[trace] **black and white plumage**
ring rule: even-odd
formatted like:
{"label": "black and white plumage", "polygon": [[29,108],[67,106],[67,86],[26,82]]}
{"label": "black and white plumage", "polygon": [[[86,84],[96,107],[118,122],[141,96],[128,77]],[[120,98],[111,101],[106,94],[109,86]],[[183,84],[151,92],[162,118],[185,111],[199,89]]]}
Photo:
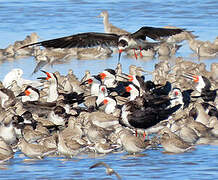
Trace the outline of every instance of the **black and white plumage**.
{"label": "black and white plumage", "polygon": [[199,75],[195,75],[191,73],[187,73],[183,75],[186,78],[193,80],[195,84],[195,89],[201,94],[198,96],[192,96],[192,98],[196,98],[201,97],[205,102],[214,101],[217,95],[217,93],[218,89],[211,90],[211,83],[209,79],[204,76]]}
{"label": "black and white plumage", "polygon": [[156,97],[149,95],[144,96],[146,97],[137,97],[135,100],[127,102],[122,108],[122,112],[120,122],[123,125],[134,129],[135,128],[139,128],[146,129],[151,127],[155,125],[161,121],[166,119],[173,113],[178,110],[181,106],[181,104],[176,105],[172,107],[169,107],[170,103],[170,98],[167,96],[162,96]]}
{"label": "black and white plumage", "polygon": [[[161,40],[165,37],[167,37],[180,33],[184,31],[183,29],[172,29],[162,28],[150,27],[144,26],[134,33],[131,34],[121,35],[106,33],[90,32],[77,34],[69,36],[53,39],[39,42],[26,45],[21,48],[23,48],[28,47],[34,45],[39,45],[48,48],[76,48],[74,47],[80,48],[91,47],[100,45],[101,46],[111,46],[118,47],[119,50],[124,50],[133,48],[137,48],[137,50],[139,46],[144,47],[146,47],[146,44],[150,46],[150,43],[144,41],[148,37],[154,40]],[[140,43],[140,41],[143,41],[143,43]]]}
{"label": "black and white plumage", "polygon": [[23,92],[22,92],[16,97],[21,97],[22,102],[33,101],[38,101],[40,97],[40,95],[39,90],[29,85],[28,85]]}
{"label": "black and white plumage", "polygon": [[170,91],[169,96],[170,96],[172,100],[171,101],[171,106],[173,106],[177,104],[182,104],[182,107],[180,107],[184,109],[187,108],[189,105],[191,101],[192,103],[191,98],[191,93],[195,90],[190,89],[182,91],[181,90],[180,88],[174,88]]}

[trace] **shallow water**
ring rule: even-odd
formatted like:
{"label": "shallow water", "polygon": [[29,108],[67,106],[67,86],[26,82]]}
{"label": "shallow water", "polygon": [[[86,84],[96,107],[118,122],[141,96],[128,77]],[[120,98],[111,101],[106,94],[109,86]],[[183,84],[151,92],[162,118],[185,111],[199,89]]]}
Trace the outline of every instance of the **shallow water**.
{"label": "shallow water", "polygon": [[[214,0],[197,1],[193,0],[184,1],[156,0],[146,2],[143,0],[133,1],[113,0],[101,1],[83,0],[71,1],[64,0],[60,1],[50,0],[8,1],[1,0],[0,5],[0,48],[4,48],[18,40],[22,40],[28,35],[35,31],[39,36],[43,40],[60,37],[82,32],[104,32],[102,19],[95,17],[103,10],[108,10],[111,23],[128,31],[133,32],[137,30],[142,26],[154,26],[158,27],[170,25],[185,28],[193,31],[202,40],[208,40],[213,41],[218,35],[218,1]],[[126,153],[120,154],[112,154],[95,158],[84,156],[75,159],[63,160],[63,158],[45,158],[45,160],[25,162],[20,153],[16,153],[15,158],[4,164],[0,165],[0,179],[42,179],[117,179],[113,176],[106,176],[104,168],[98,168],[90,170],[89,166],[99,161],[105,161],[120,174],[123,179],[218,179],[218,165],[217,158],[218,147],[206,145],[204,146],[197,146],[195,151],[187,153],[175,155],[171,155],[162,153],[163,149],[145,151],[146,156],[140,157],[126,157]],[[92,74],[99,73],[105,68],[114,68],[117,63],[117,54],[106,60],[73,60],[66,64],[61,64],[43,68],[52,72],[57,70],[66,75],[69,69],[73,69],[74,73],[81,79],[86,69],[90,69]],[[0,62],[0,80],[2,80],[7,72],[14,68],[21,68],[25,71],[23,77],[29,79],[35,79],[42,74],[39,73],[31,75],[36,64],[32,57],[22,59]],[[132,59],[122,56],[122,63],[124,72],[128,72],[128,68],[130,64],[135,64],[141,66],[150,71],[154,69],[154,64],[161,60],[155,59],[149,61]],[[176,53],[176,57],[181,56],[198,63],[204,62],[209,70],[211,62],[218,62],[218,58],[200,60],[193,56],[185,41],[182,48]],[[174,58],[171,61],[173,64]]]}

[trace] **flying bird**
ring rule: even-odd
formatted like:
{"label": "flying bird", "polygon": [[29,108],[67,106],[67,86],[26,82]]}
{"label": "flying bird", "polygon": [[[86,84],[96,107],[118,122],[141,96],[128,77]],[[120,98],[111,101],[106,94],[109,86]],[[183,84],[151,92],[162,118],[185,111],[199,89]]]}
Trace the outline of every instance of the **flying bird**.
{"label": "flying bird", "polygon": [[110,166],[103,162],[99,162],[95,164],[90,167],[90,169],[100,166],[104,166],[106,169],[107,176],[108,175],[110,175],[115,174],[117,178],[117,179],[121,180],[121,178],[119,174],[113,170]]}
{"label": "flying bird", "polygon": [[119,51],[119,60],[120,58],[121,52],[124,51],[132,49],[142,49],[152,45],[157,45],[157,42],[149,42],[145,41],[147,36],[148,37],[157,41],[163,41],[164,39],[176,34],[178,34],[184,31],[184,29],[159,28],[153,27],[143,26],[145,27],[142,27],[137,31],[131,34],[124,34],[120,35],[109,33],[105,33],[91,32],[81,33],[69,36],[53,39],[29,44],[22,47],[20,48],[25,48],[30,46],[37,45],[42,46],[46,48],[84,48],[97,46],[110,47],[117,47]]}

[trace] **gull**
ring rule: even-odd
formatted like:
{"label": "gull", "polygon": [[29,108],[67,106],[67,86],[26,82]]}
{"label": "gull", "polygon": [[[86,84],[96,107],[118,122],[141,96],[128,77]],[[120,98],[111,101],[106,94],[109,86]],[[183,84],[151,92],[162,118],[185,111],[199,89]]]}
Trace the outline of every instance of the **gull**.
{"label": "gull", "polygon": [[30,85],[34,87],[39,87],[43,84],[38,81],[29,80],[25,79],[22,78],[23,72],[23,70],[19,68],[15,68],[10,71],[10,72],[6,74],[3,80],[3,86],[6,88],[10,88],[10,87],[15,79],[15,82],[16,80],[18,86],[21,87],[25,84]]}

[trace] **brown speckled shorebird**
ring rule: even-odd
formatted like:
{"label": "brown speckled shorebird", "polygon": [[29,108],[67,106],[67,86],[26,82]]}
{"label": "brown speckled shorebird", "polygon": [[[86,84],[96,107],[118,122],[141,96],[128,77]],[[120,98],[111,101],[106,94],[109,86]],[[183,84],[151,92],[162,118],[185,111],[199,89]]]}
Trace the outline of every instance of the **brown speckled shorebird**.
{"label": "brown speckled shorebird", "polygon": [[164,128],[160,131],[161,137],[160,141],[162,145],[166,152],[175,153],[182,153],[187,151],[191,149],[192,147],[191,145],[185,142],[178,136],[172,132],[171,132],[169,128],[166,127]]}

